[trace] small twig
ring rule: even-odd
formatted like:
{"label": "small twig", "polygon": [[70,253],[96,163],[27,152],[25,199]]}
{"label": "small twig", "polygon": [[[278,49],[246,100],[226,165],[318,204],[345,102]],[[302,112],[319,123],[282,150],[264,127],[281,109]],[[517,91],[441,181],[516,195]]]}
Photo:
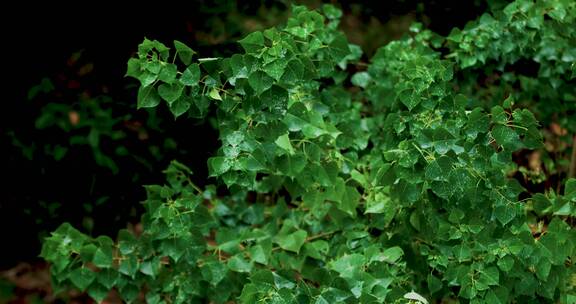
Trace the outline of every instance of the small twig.
{"label": "small twig", "polygon": [[576,135],[573,136],[572,148],[572,152],[569,170],[568,177],[569,178],[575,178],[576,176]]}

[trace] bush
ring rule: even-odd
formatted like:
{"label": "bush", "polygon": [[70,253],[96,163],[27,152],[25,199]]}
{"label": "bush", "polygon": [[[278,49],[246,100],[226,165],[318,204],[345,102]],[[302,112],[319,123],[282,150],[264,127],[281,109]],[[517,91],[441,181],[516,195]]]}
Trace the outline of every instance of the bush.
{"label": "bush", "polygon": [[[176,118],[210,119],[218,130],[221,146],[216,155],[207,160],[210,174],[218,183],[201,189],[191,181],[192,170],[175,160],[166,171],[166,185],[148,185],[142,232],[120,231],[116,242],[104,235],[93,239],[65,223],[46,239],[41,255],[50,262],[56,287],[74,286],[101,302],[113,288],[128,302],[145,299],[148,303],[228,302],[315,303],[426,303],[435,299],[457,298],[469,303],[552,302],[572,303],[576,299],[574,265],[576,235],[572,226],[576,212],[576,179],[566,179],[561,193],[548,192],[531,195],[509,173],[517,169],[512,154],[525,149],[542,149],[542,138],[538,122],[529,110],[519,107],[527,96],[563,103],[560,114],[573,127],[576,32],[576,4],[570,2],[516,1],[443,38],[416,24],[411,27],[412,35],[378,49],[367,69],[360,61],[362,51],[337,30],[341,11],[327,4],[320,14],[295,5],[286,26],[253,33],[239,41],[245,52],[226,58],[197,58],[194,50],[175,40],[174,51],[158,41],[146,40],[138,47],[138,56],[129,60],[127,75],[139,79],[138,107],[153,108],[165,103]],[[502,85],[505,95],[497,98],[474,90],[475,76],[505,70]],[[537,73],[529,78],[506,69],[522,60],[539,64]],[[518,82],[535,84],[532,88],[517,87]]]}

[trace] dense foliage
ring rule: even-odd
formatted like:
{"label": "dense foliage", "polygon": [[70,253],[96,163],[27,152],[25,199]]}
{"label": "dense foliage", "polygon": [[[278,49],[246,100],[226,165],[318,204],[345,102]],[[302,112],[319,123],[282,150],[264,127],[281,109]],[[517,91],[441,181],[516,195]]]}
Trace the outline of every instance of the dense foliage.
{"label": "dense foliage", "polygon": [[[209,172],[218,184],[199,189],[191,180],[192,170],[175,160],[166,171],[166,185],[148,185],[142,232],[119,231],[117,242],[106,236],[91,238],[65,223],[45,241],[42,256],[51,263],[55,283],[62,288],[70,283],[100,301],[115,287],[126,301],[134,301],[144,294],[147,303],[238,302],[303,303],[402,303],[454,298],[473,303],[572,302],[576,300],[574,265],[576,238],[573,221],[576,216],[576,179],[565,178],[561,192],[526,193],[521,184],[509,175],[517,166],[511,158],[516,151],[542,148],[540,126],[532,112],[520,106],[529,98],[545,101],[540,119],[550,119],[552,109],[564,117],[566,128],[575,126],[576,3],[565,1],[533,1],[519,0],[443,37],[414,24],[411,36],[379,48],[367,67],[360,60],[363,52],[336,29],[342,12],[330,5],[323,6],[321,14],[296,5],[285,27],[255,32],[238,41],[245,52],[226,58],[196,58],[195,51],[175,40],[173,51],[159,41],[145,40],[138,48],[138,56],[129,60],[127,75],[139,79],[138,106],[145,109],[165,104],[175,116],[210,120],[218,130],[221,147],[208,161]],[[502,70],[502,84],[495,94],[474,86],[476,75]],[[537,74],[525,76],[506,69],[522,60],[539,64]]]}

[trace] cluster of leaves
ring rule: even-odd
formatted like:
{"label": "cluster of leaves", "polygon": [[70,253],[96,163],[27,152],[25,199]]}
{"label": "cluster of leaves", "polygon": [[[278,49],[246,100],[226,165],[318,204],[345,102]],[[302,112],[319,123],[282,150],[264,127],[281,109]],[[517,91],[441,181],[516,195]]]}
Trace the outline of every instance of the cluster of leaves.
{"label": "cluster of leaves", "polygon": [[[490,104],[496,96],[511,96],[523,106],[532,106],[541,121],[548,123],[554,119],[573,132],[576,132],[576,90],[574,86],[576,75],[576,4],[572,1],[526,1],[515,2],[492,14],[484,14],[479,20],[469,23],[462,30],[455,28],[447,38],[447,46],[451,52],[447,57],[453,57],[462,69],[471,71],[461,83],[468,94],[477,96],[484,103]],[[477,74],[488,74],[487,76],[497,77],[499,83],[479,90]],[[530,66],[529,71],[521,72],[510,70],[510,66],[517,63]],[[564,114],[558,118],[558,113]]]}
{"label": "cluster of leaves", "polygon": [[[134,301],[144,292],[147,303],[223,302],[235,300],[245,303],[355,303],[412,302],[427,303],[427,299],[462,298],[474,303],[498,303],[560,300],[567,303],[575,299],[573,260],[576,254],[576,237],[567,220],[575,218],[576,180],[567,180],[564,195],[549,193],[519,201],[523,188],[506,174],[513,167],[512,152],[542,146],[538,123],[530,111],[515,107],[510,97],[487,109],[476,107],[472,96],[456,93],[454,71],[475,64],[459,48],[509,64],[506,48],[486,49],[505,43],[502,37],[473,49],[465,47],[466,38],[457,43],[414,25],[413,35],[380,48],[366,70],[349,75],[362,53],[337,30],[340,11],[326,4],[322,14],[295,5],[286,26],[253,33],[239,41],[245,52],[226,58],[195,58],[195,51],[175,40],[175,53],[158,41],[145,40],[139,47],[138,57],[130,59],[127,74],[139,80],[138,107],[155,107],[164,102],[176,117],[205,118],[209,113],[220,133],[221,148],[208,161],[209,173],[223,184],[200,189],[190,181],[191,169],[175,161],[166,171],[167,185],[147,187],[146,211],[142,218],[143,232],[137,235],[121,230],[116,243],[108,237],[90,238],[65,223],[45,241],[42,256],[51,262],[55,283],[61,287],[71,283],[100,302],[115,287],[126,301]],[[537,30],[513,32],[520,37],[542,35]],[[436,49],[447,45],[455,55],[444,56]],[[520,0],[503,8],[506,13],[525,2]],[[569,68],[555,71],[557,77],[568,77]],[[537,234],[533,229],[533,221],[543,224]],[[570,4],[565,14],[574,20]],[[556,67],[555,59],[545,59]],[[542,26],[554,21],[543,19]]]}

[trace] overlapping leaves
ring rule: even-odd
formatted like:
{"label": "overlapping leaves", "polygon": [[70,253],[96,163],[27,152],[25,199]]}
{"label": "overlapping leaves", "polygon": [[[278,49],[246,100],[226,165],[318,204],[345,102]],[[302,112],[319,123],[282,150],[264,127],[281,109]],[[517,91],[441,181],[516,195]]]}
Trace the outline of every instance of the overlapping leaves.
{"label": "overlapping leaves", "polygon": [[[574,180],[568,181],[564,196],[535,195],[530,205],[518,200],[523,187],[505,175],[513,165],[512,152],[539,147],[541,140],[537,121],[528,110],[515,108],[509,98],[491,109],[471,108],[471,97],[454,92],[453,66],[468,64],[458,53],[444,58],[432,48],[440,43],[432,33],[415,28],[415,36],[388,44],[376,53],[368,69],[349,76],[351,83],[361,90],[348,91],[341,76],[361,55],[336,29],[340,12],[332,6],[324,6],[325,16],[298,6],[284,28],[252,33],[239,41],[245,52],[226,58],[194,58],[195,52],[179,42],[174,42],[175,54],[158,41],[145,40],[140,46],[138,57],[130,60],[127,74],[140,80],[139,107],[155,107],[164,101],[176,116],[204,117],[213,110],[222,145],[208,161],[209,172],[231,195],[219,197],[216,185],[201,190],[189,181],[191,170],[175,161],[166,172],[168,185],[147,187],[142,236],[122,230],[115,244],[108,238],[91,239],[65,224],[46,241],[42,255],[52,263],[57,284],[71,283],[100,301],[109,289],[116,286],[123,298],[131,302],[146,285],[148,303],[207,301],[222,303],[229,301],[287,303],[386,302],[458,297],[477,303],[506,303],[514,299],[529,300],[566,298],[574,291],[569,279],[575,269],[568,261],[574,257],[576,240],[572,228],[561,217],[574,217]],[[541,216],[550,216],[546,234],[537,238],[527,224],[527,206]],[[571,19],[556,11],[557,19]],[[172,63],[171,56],[179,58],[178,65]],[[491,24],[485,17],[478,22]]]}

